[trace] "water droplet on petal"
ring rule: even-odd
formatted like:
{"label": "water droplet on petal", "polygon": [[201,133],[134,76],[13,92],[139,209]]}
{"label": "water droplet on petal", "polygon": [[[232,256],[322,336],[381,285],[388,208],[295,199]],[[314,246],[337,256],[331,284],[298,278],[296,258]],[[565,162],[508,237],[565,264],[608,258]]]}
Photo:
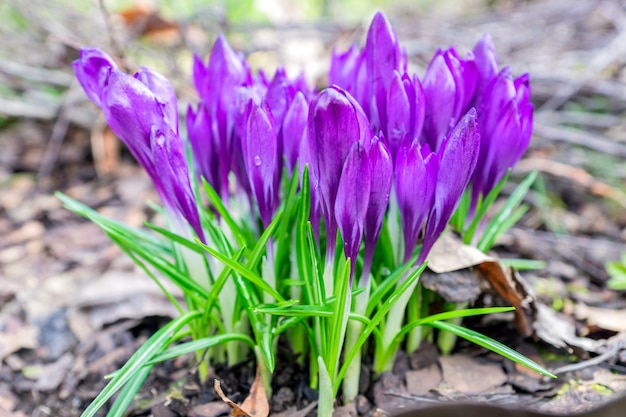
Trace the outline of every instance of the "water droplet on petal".
{"label": "water droplet on petal", "polygon": [[256,155],[254,158],[254,163],[256,167],[261,166],[262,162],[262,161],[259,155]]}

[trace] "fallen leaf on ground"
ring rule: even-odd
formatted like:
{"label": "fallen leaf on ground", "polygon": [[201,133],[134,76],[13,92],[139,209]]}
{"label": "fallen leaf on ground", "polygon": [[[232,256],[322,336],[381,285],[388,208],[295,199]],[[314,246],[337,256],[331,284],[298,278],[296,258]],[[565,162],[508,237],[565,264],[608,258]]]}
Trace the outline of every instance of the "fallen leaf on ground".
{"label": "fallen leaf on ground", "polygon": [[256,374],[249,396],[244,401],[241,406],[243,409],[247,410],[251,417],[267,417],[269,414],[269,402],[258,367]]}
{"label": "fallen leaf on ground", "polygon": [[515,324],[522,335],[527,337],[533,334],[534,308],[535,297],[530,287],[520,275],[512,268],[505,268],[498,259],[485,254],[476,248],[465,244],[453,233],[447,232],[437,240],[428,258],[428,267],[435,273],[447,273],[461,269],[473,267],[476,272],[485,279],[496,293],[515,308]]}
{"label": "fallen leaf on ground", "polygon": [[576,318],[580,320],[586,320],[588,325],[594,325],[606,330],[609,330],[617,332],[626,332],[626,310],[609,309],[589,306],[583,303],[577,303],[574,310]]}
{"label": "fallen leaf on ground", "polygon": [[23,348],[28,349],[34,349],[37,345],[37,329],[34,327],[26,325],[18,330],[14,333],[0,333],[0,360],[4,359],[7,356]]}
{"label": "fallen leaf on ground", "polygon": [[588,352],[596,352],[599,347],[606,345],[606,340],[594,340],[577,336],[574,324],[568,321],[565,316],[556,312],[549,307],[540,303],[536,303],[537,314],[534,324],[534,328],[536,336],[545,342],[559,349],[564,349],[581,357],[586,356]]}
{"label": "fallen leaf on ground", "polygon": [[228,398],[222,391],[220,381],[215,379],[214,384],[214,388],[219,397],[232,408],[230,416],[241,417],[268,417],[269,413],[269,403],[265,389],[263,385],[259,370],[258,369],[249,395],[244,401],[241,406],[238,405]]}
{"label": "fallen leaf on ground", "polygon": [[536,310],[536,301],[532,290],[529,285],[514,268],[505,268],[498,260],[484,262],[474,267],[489,283],[492,289],[502,298],[511,304],[515,309],[515,323],[519,332],[526,337],[533,335],[533,324],[535,320]]}
{"label": "fallen leaf on ground", "polygon": [[457,271],[475,266],[483,262],[496,260],[494,258],[485,254],[475,247],[465,244],[453,233],[449,232],[445,232],[434,244],[427,258],[429,269],[439,274],[449,272]]}
{"label": "fallen leaf on ground", "polygon": [[242,409],[225,395],[222,390],[220,381],[216,378],[214,381],[214,388],[217,394],[222,400],[226,404],[231,407],[231,411],[230,415],[237,417],[253,417]]}

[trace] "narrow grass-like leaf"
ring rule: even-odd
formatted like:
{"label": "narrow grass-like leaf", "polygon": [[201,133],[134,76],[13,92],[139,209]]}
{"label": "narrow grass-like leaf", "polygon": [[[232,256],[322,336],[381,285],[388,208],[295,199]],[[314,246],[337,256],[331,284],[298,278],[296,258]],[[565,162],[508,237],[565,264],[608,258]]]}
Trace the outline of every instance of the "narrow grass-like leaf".
{"label": "narrow grass-like leaf", "polygon": [[321,306],[311,305],[299,305],[280,307],[281,306],[260,305],[253,308],[253,311],[260,313],[279,316],[294,317],[333,317],[333,309],[331,304]]}
{"label": "narrow grass-like leaf", "polygon": [[[487,308],[481,308],[467,309],[453,310],[428,316],[411,322],[406,324],[395,337],[391,346],[394,348],[400,344],[406,335],[414,328],[420,326],[425,325],[434,321],[440,321],[482,315],[514,311],[515,307],[491,307]],[[391,348],[388,350],[395,350]]]}
{"label": "narrow grass-like leaf", "polygon": [[181,245],[199,254],[203,254],[203,249],[194,242],[184,237],[172,232],[168,230],[147,222],[142,223],[147,227],[162,235],[173,242]]}
{"label": "narrow grass-like leaf", "polygon": [[[508,169],[506,175],[496,185],[480,203],[468,228],[463,234],[463,240],[465,244],[470,244],[482,220],[491,206],[499,195],[504,185],[507,181],[511,173],[511,169]],[[462,231],[464,229],[457,229],[458,231]]]}
{"label": "narrow grass-like leaf", "polygon": [[428,264],[424,263],[412,271],[409,275],[378,308],[375,315],[371,319],[367,326],[365,326],[361,334],[344,359],[343,364],[335,381],[335,395],[336,395],[342,380],[348,368],[348,365],[352,360],[356,354],[361,348],[369,336],[383,319],[400,296],[417,281]]}
{"label": "narrow grass-like leaf", "polygon": [[350,303],[351,299],[350,292],[350,261],[348,257],[343,262],[339,261],[339,270],[335,277],[334,294],[336,298],[333,304],[333,314],[329,324],[329,342],[326,365],[329,374],[334,380],[339,363],[339,358],[341,353],[347,325],[348,318],[350,311]]}
{"label": "narrow grass-like leaf", "polygon": [[433,321],[425,324],[437,328],[441,330],[448,331],[473,343],[483,347],[526,367],[551,378],[556,378],[556,376],[537,363],[528,358],[505,345],[497,341],[470,329],[452,323],[441,321]]}
{"label": "narrow grass-like leaf", "polygon": [[248,257],[248,261],[246,265],[248,269],[253,270],[257,268],[266,250],[267,244],[270,239],[280,224],[283,217],[283,210],[277,211],[272,220],[272,221],[264,231],[261,236],[257,241]]}
{"label": "narrow grass-like leaf", "polygon": [[228,342],[239,341],[246,343],[253,348],[256,346],[254,341],[250,337],[243,334],[238,334],[229,333],[225,334],[220,334],[183,343],[170,348],[154,356],[147,364],[153,364],[175,358],[186,354],[195,352]]}
{"label": "narrow grass-like leaf", "polygon": [[511,219],[515,214],[516,211],[538,175],[537,171],[533,171],[522,181],[510,196],[503,207],[487,226],[477,246],[481,251],[485,252],[490,249],[498,236],[506,230],[503,226],[509,225]]}
{"label": "narrow grass-like leaf", "polygon": [[241,264],[228,256],[214,249],[209,247],[198,240],[195,241],[206,251],[225,265],[235,271],[241,276],[252,283],[257,287],[265,291],[277,300],[283,301],[284,297],[273,288],[270,286],[257,274]]}
{"label": "narrow grass-like leaf", "polygon": [[140,389],[153,367],[152,365],[147,365],[136,371],[125,385],[116,399],[113,405],[107,414],[107,417],[123,417],[126,415],[127,411],[135,396]]}
{"label": "narrow grass-like leaf", "polygon": [[204,189],[210,201],[231,231],[237,243],[240,247],[244,247],[247,244],[245,236],[242,232],[241,228],[233,218],[227,208],[226,208],[218,194],[211,185],[207,182],[205,178],[202,178]]}
{"label": "narrow grass-like leaf", "polygon": [[[208,296],[206,301],[205,310],[210,311],[213,307],[219,296],[229,276],[232,272],[232,269],[228,266],[225,265],[223,269],[218,277],[214,283]],[[245,248],[240,248],[232,257],[233,261],[239,263],[243,256]]]}
{"label": "narrow grass-like leaf", "polygon": [[385,278],[381,284],[374,288],[369,298],[366,310],[366,316],[370,316],[375,308],[381,301],[385,295],[392,291],[398,281],[407,274],[411,267],[416,262],[418,255],[414,255],[409,261],[398,268]]}
{"label": "narrow grass-like leaf", "polygon": [[519,271],[530,270],[539,270],[547,268],[547,262],[539,260],[522,259],[502,258],[498,259],[502,265],[506,267],[512,267]]}
{"label": "narrow grass-like leaf", "polygon": [[202,314],[197,311],[191,311],[171,321],[151,337],[137,350],[109,383],[105,387],[81,415],[81,417],[91,417],[95,415],[118,390],[119,390],[158,353],[171,343],[173,335],[175,335],[179,329]]}

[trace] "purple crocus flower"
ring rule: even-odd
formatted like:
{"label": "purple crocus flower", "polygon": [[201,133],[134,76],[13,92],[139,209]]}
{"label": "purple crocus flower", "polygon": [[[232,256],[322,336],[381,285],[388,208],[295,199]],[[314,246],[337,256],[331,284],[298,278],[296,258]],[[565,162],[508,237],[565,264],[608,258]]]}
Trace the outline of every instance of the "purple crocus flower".
{"label": "purple crocus flower", "polygon": [[407,64],[406,53],[401,49],[396,35],[390,23],[382,12],[378,12],[371,22],[363,52],[367,76],[366,88],[370,91],[365,91],[369,103],[360,102],[370,120],[374,131],[385,130],[387,123],[386,99],[393,77],[394,72],[405,73]]}
{"label": "purple crocus flower", "polygon": [[513,167],[523,155],[530,141],[533,121],[533,106],[530,100],[530,83],[528,73],[513,81],[510,68],[505,66],[491,83],[489,87],[485,92],[481,107],[482,111],[480,127],[481,147],[477,170],[474,174],[473,183],[474,202],[479,194],[486,195],[504,176],[509,168]]}
{"label": "purple crocus flower", "polygon": [[363,235],[370,194],[370,164],[367,153],[361,141],[355,141],[344,162],[337,190],[337,195],[334,207],[334,214],[344,245],[344,255],[350,259],[351,267],[350,276],[352,281],[358,254]]}
{"label": "purple crocus flower", "polygon": [[420,146],[418,139],[406,141],[400,146],[396,157],[395,170],[396,177],[395,188],[399,211],[401,216],[405,250],[404,259],[405,263],[411,258],[426,219],[433,204],[439,168],[439,155],[432,152],[427,144]]}
{"label": "purple crocus flower", "polygon": [[445,51],[439,49],[432,59],[423,78],[423,87],[426,100],[426,108],[422,143],[428,143],[433,151],[438,151],[443,140],[468,109],[476,89],[477,70],[472,53],[468,54],[468,59],[464,60],[459,58],[453,47]]}
{"label": "purple crocus flower", "polygon": [[[179,228],[185,218],[200,239],[204,238],[195,201],[191,187],[185,158],[184,144],[178,133],[176,98],[173,89],[167,79],[159,74],[144,68],[133,77],[120,71],[113,65],[106,67],[103,53],[99,53],[92,49],[87,49],[74,64],[78,80],[90,97],[95,97],[94,102],[100,106],[110,127],[127,146],[133,155],[149,174],[173,223]],[[106,69],[107,75],[101,76]]]}
{"label": "purple crocus flower", "polygon": [[278,206],[278,194],[281,170],[279,149],[279,145],[273,118],[271,111],[266,103],[260,105],[250,100],[244,119],[245,123],[242,133],[242,143],[248,176],[264,227],[269,225]]}
{"label": "purple crocus flower", "polygon": [[338,188],[344,163],[354,143],[358,141],[370,140],[373,135],[368,122],[361,108],[351,95],[341,88],[334,86],[321,91],[313,100],[309,110],[308,124],[306,136],[307,140],[306,149],[310,169],[313,188],[317,189],[327,234],[327,262],[331,261],[334,257],[337,224],[334,212]]}
{"label": "purple crocus flower", "polygon": [[498,64],[494,45],[491,36],[486,33],[477,43],[473,49],[474,59],[476,64],[477,72],[476,89],[474,97],[474,106],[476,106],[479,114],[482,110],[480,106],[483,104],[483,98],[485,91],[498,74]]}
{"label": "purple crocus flower", "polygon": [[282,145],[283,154],[288,172],[291,173],[294,169],[299,155],[301,142],[303,141],[303,136],[307,126],[307,119],[309,108],[309,104],[304,94],[299,90],[294,97],[285,115],[279,134],[279,141]]}
{"label": "purple crocus flower", "polygon": [[364,55],[357,45],[352,45],[347,51],[340,53],[334,50],[332,54],[329,73],[329,85],[337,85],[343,88],[355,97],[359,103],[363,103],[365,99],[364,95],[365,91],[364,87],[367,83],[366,76],[366,70],[364,62]]}
{"label": "purple crocus flower", "polygon": [[423,127],[425,114],[425,101],[422,86],[415,74],[411,79],[406,73],[401,76],[399,72],[394,71],[387,93],[386,106],[386,127],[385,125],[386,138],[393,161],[402,142],[406,140],[411,141],[420,136]]}
{"label": "purple crocus flower", "polygon": [[79,52],[80,54],[79,58],[72,64],[76,75],[88,98],[98,106],[101,107],[101,99],[100,97],[102,89],[106,82],[110,69],[119,69],[114,60],[107,54],[99,49],[86,47],[88,48],[81,48]]}
{"label": "purple crocus flower", "polygon": [[449,222],[454,213],[476,167],[479,153],[480,141],[476,112],[473,107],[459,122],[448,137],[443,141],[440,153],[440,158],[433,203],[429,211],[428,218],[424,231],[423,245],[417,263],[422,263],[426,258],[430,250]]}
{"label": "purple crocus flower", "polygon": [[[189,137],[200,172],[218,192],[224,201],[228,203],[228,174],[234,164],[232,160],[238,161],[233,155],[238,156],[242,162],[241,148],[234,145],[238,121],[249,100],[241,100],[238,91],[241,87],[251,85],[252,81],[249,69],[241,57],[234,53],[222,34],[217,39],[210,55],[209,64],[205,67],[200,58],[194,54],[193,77],[195,86],[204,104],[207,117],[198,118],[193,116],[187,118],[187,122],[195,125],[187,128],[195,133]],[[198,159],[202,156],[206,157],[207,152],[214,154],[210,159],[217,164],[217,169],[213,167],[209,168],[209,162]],[[239,181],[247,181],[247,176],[238,169],[243,162],[233,168]],[[195,152],[206,146],[207,150]]]}
{"label": "purple crocus flower", "polygon": [[449,137],[444,139],[439,152],[431,152],[430,147],[426,144],[420,146],[417,140],[402,145],[398,151],[396,163],[396,188],[398,204],[401,216],[405,243],[405,262],[411,258],[418,240],[422,240],[422,247],[418,259],[418,263],[424,262],[430,250],[447,225],[455,210],[475,168],[480,144],[475,110],[471,109],[454,128]]}
{"label": "purple crocus flower", "polygon": [[364,263],[362,276],[365,280],[369,278],[374,251],[377,242],[379,238],[390,195],[393,177],[393,162],[388,148],[384,140],[378,137],[374,137],[369,145],[368,154],[371,175],[369,200],[365,222],[364,237],[365,244]]}
{"label": "purple crocus flower", "polygon": [[350,92],[361,105],[369,119],[373,132],[382,131],[394,161],[400,143],[405,139],[410,141],[421,136],[425,113],[425,101],[423,88],[417,76],[406,74],[407,62],[406,53],[400,46],[396,35],[390,23],[380,11],[375,16],[369,28],[366,43],[361,52],[355,45],[343,54],[333,53],[329,81],[338,85]]}

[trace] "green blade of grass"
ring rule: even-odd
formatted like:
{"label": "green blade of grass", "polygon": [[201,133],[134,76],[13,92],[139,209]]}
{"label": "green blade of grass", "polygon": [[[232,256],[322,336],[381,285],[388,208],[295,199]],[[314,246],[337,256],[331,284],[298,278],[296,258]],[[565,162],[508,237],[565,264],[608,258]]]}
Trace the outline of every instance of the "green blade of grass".
{"label": "green blade of grass", "polygon": [[137,374],[154,356],[171,343],[173,335],[190,321],[200,316],[202,312],[192,311],[178,317],[170,322],[148,339],[131,357],[115,376],[89,405],[81,415],[81,417],[93,417],[105,405],[108,400]]}
{"label": "green blade of grass", "polygon": [[127,411],[135,396],[143,384],[153,367],[150,365],[146,365],[133,374],[130,379],[125,385],[116,399],[113,405],[107,414],[107,417],[123,417],[126,415]]}
{"label": "green blade of grass", "polygon": [[556,378],[556,376],[537,363],[528,358],[505,345],[495,340],[470,329],[452,323],[441,321],[432,321],[424,324],[437,328],[441,330],[448,331],[473,343],[483,347],[526,367],[551,378]]}
{"label": "green blade of grass", "polygon": [[510,225],[511,218],[515,215],[519,205],[526,195],[538,175],[537,171],[533,171],[522,181],[510,196],[503,207],[487,226],[477,246],[481,251],[486,252],[493,246],[497,237],[506,230],[505,226]]}
{"label": "green blade of grass", "polygon": [[504,185],[507,181],[511,173],[511,169],[508,169],[506,174],[498,184],[489,192],[487,196],[480,204],[468,228],[463,235],[463,242],[466,244],[470,244],[482,220],[491,206],[499,195]]}
{"label": "green blade of grass", "polygon": [[220,334],[183,343],[170,348],[154,356],[147,364],[149,365],[175,358],[189,353],[193,353],[202,350],[221,344],[234,341],[240,341],[246,343],[253,348],[256,346],[253,340],[249,337],[243,334],[234,334]]}

